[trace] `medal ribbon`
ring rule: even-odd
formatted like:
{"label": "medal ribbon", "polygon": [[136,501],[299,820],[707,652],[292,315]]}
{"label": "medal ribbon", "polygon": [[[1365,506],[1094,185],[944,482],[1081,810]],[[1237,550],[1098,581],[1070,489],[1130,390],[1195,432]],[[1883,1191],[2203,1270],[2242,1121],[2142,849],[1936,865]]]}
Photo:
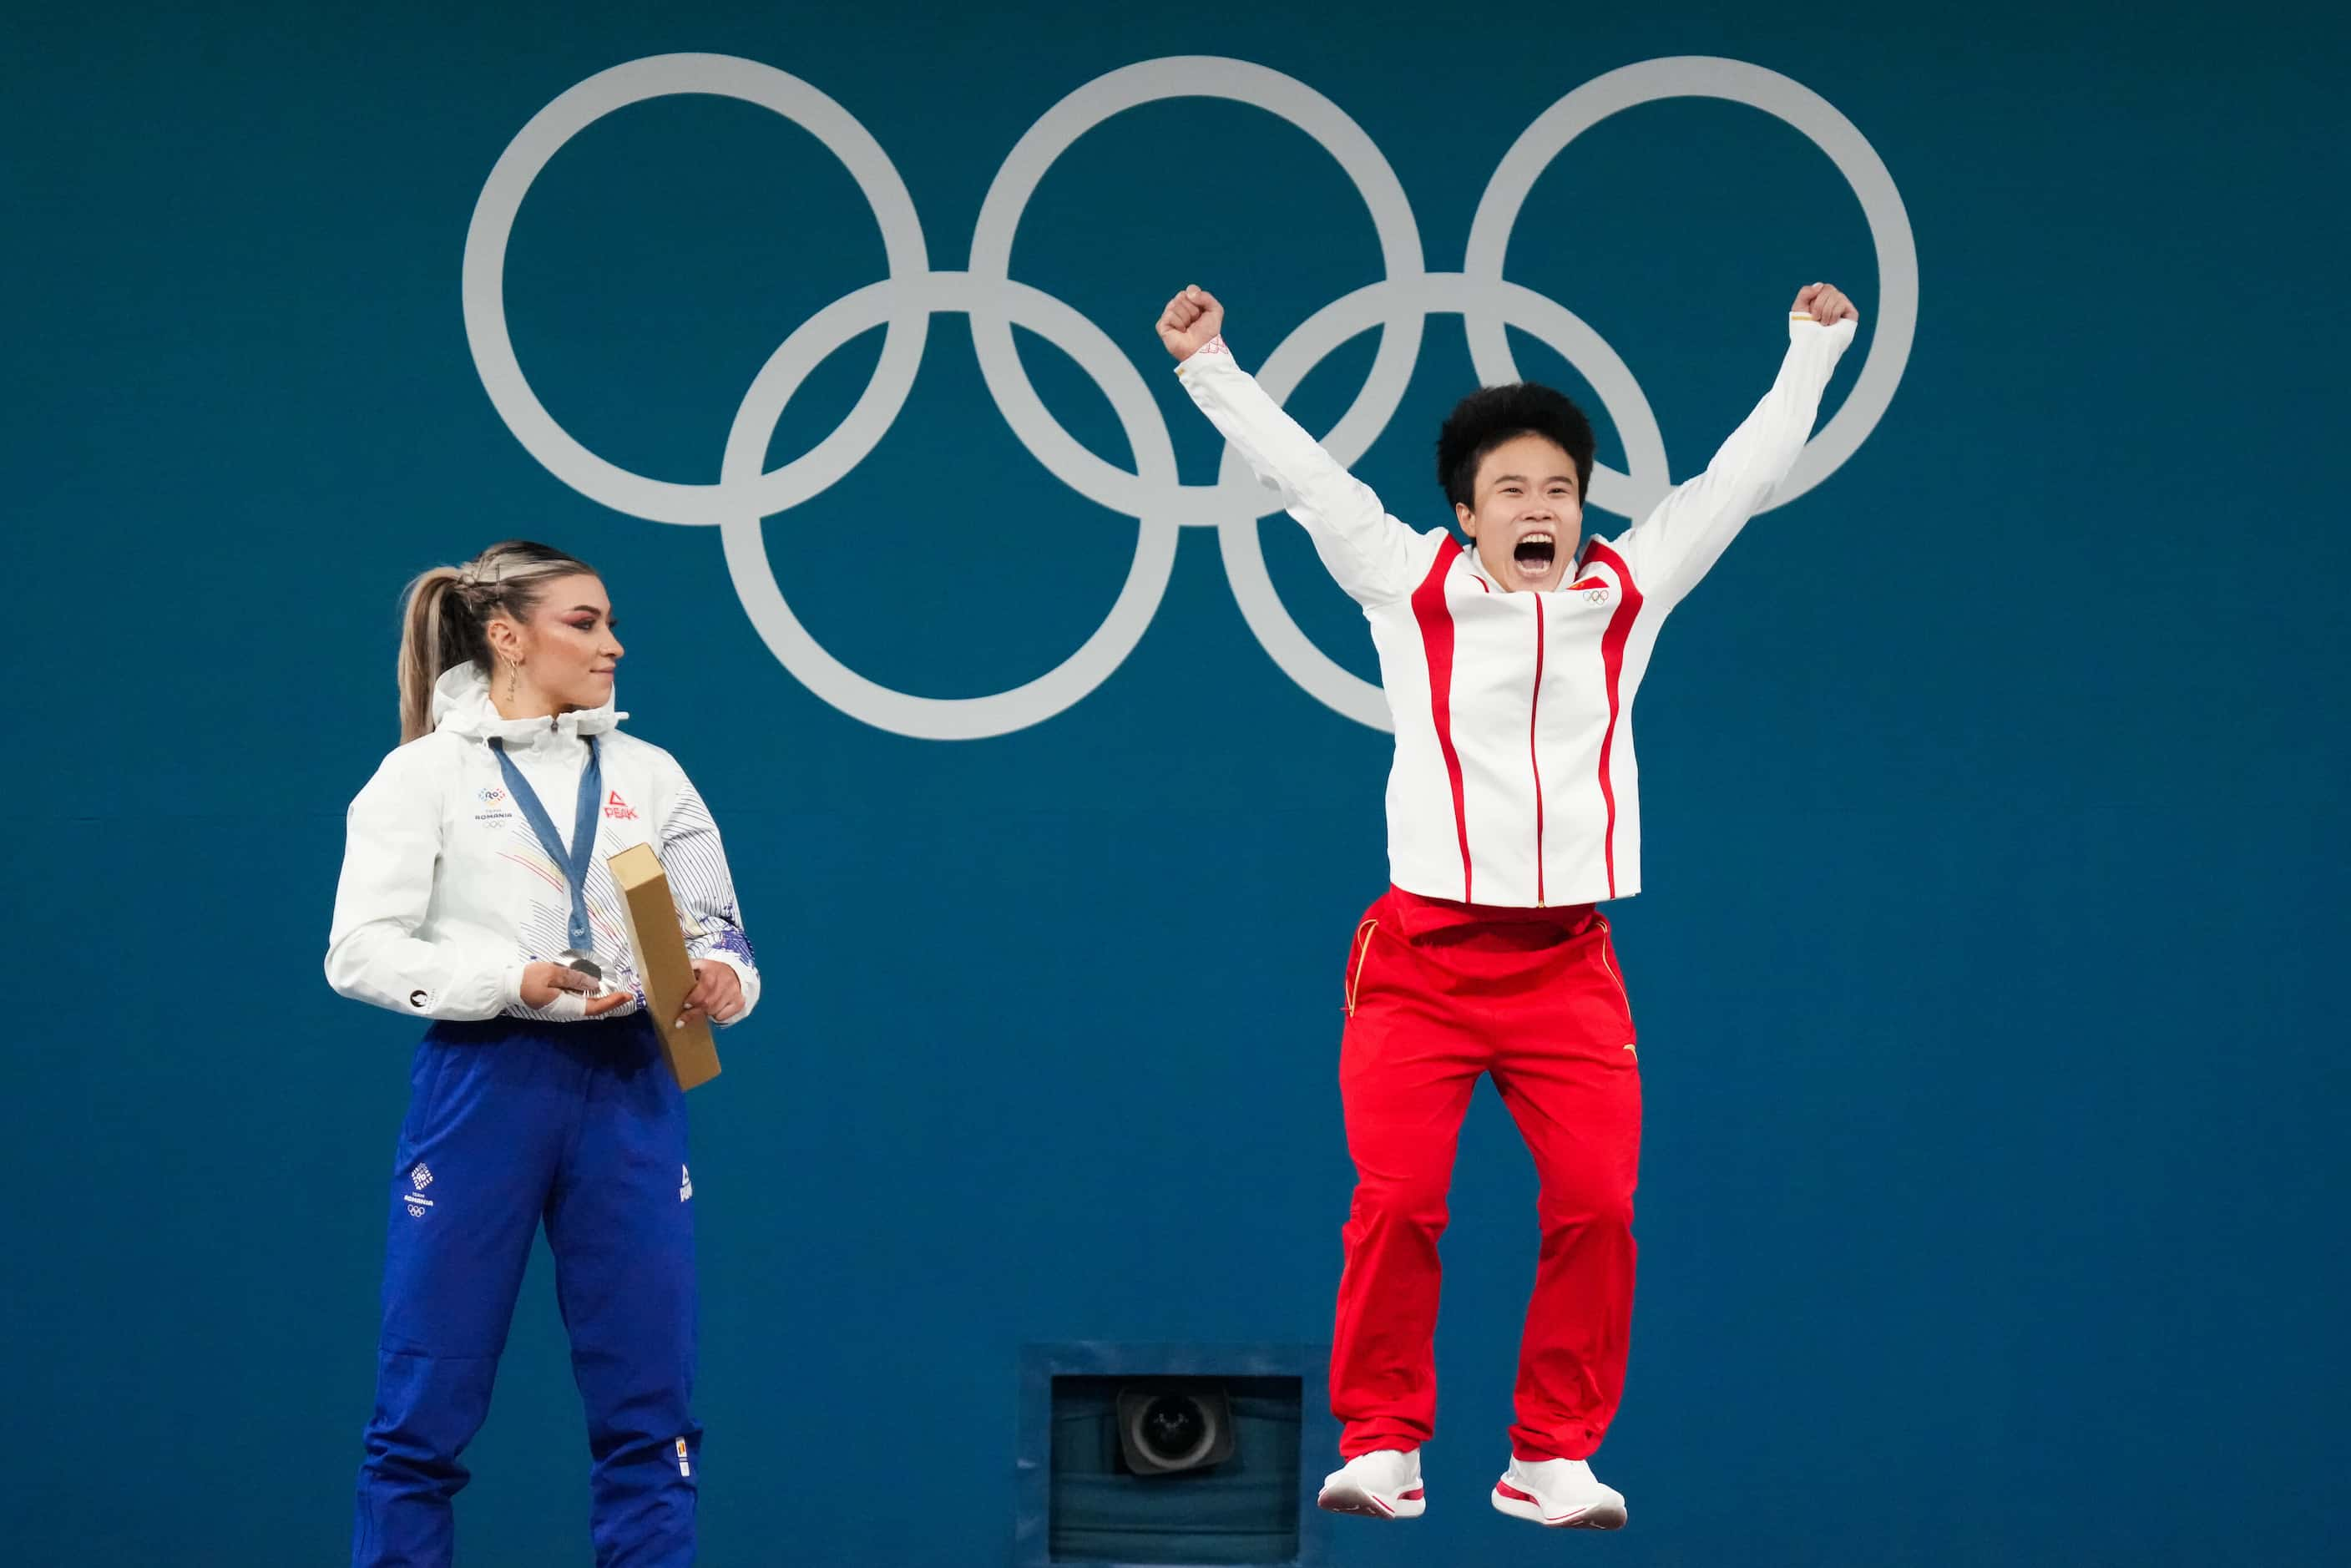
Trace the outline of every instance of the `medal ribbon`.
{"label": "medal ribbon", "polygon": [[601,792],[600,755],[595,736],[585,737],[589,756],[580,776],[570,849],[567,852],[552,821],[528,779],[506,751],[499,737],[489,740],[514,800],[544,849],[564,874],[572,895],[569,938],[571,949],[582,954],[593,954],[594,945],[585,888],[595,848]]}

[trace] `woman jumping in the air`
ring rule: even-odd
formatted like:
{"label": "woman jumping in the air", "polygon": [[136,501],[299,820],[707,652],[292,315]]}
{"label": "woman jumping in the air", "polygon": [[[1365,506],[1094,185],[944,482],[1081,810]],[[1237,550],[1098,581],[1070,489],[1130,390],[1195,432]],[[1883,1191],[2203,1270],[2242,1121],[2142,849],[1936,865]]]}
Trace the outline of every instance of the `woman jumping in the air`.
{"label": "woman jumping in the air", "polygon": [[1416,1517],[1425,1510],[1418,1448],[1433,1433],[1438,1250],[1458,1132],[1479,1074],[1489,1071],[1537,1161],[1541,1249],[1520,1355],[1510,1463],[1490,1496],[1497,1510],[1547,1525],[1614,1530],[1626,1521],[1625,1500],[1588,1468],[1622,1395],[1634,1281],[1632,1210],[1641,1122],[1635,1030],[1599,903],[1638,891],[1640,824],[1631,709],[1661,622],[1792,470],[1858,315],[1841,291],[1817,283],[1800,291],[1789,316],[1790,347],[1772,389],[1708,466],[1616,538],[1579,540],[1595,443],[1589,422],[1564,395],[1532,383],[1488,388],[1461,402],[1439,434],[1437,474],[1470,550],[1443,527],[1417,533],[1395,518],[1239,368],[1221,339],[1222,306],[1196,287],[1174,298],[1156,325],[1192,397],[1309,533],[1328,570],[1370,621],[1396,740],[1386,795],[1391,887],[1359,921],[1346,960],[1340,1075],[1346,1134],[1359,1176],[1344,1239],[1331,1381],[1345,1462],[1322,1486],[1322,1508],[1381,1518]]}

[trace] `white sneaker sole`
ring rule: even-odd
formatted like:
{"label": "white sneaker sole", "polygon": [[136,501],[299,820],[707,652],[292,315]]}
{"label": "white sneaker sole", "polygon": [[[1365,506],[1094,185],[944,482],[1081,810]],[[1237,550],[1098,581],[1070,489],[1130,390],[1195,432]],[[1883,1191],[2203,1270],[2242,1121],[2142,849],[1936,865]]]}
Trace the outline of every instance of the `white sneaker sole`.
{"label": "white sneaker sole", "polygon": [[1499,1481],[1490,1495],[1491,1505],[1499,1512],[1547,1527],[1611,1531],[1624,1527],[1628,1520],[1628,1510],[1621,1503],[1602,1502],[1579,1506],[1556,1514],[1546,1513],[1538,1500],[1531,1494],[1520,1490],[1506,1481]]}
{"label": "white sneaker sole", "polygon": [[1425,1512],[1425,1490],[1417,1488],[1401,1494],[1382,1494],[1348,1480],[1327,1483],[1317,1498],[1317,1507],[1325,1511],[1384,1520],[1418,1518]]}

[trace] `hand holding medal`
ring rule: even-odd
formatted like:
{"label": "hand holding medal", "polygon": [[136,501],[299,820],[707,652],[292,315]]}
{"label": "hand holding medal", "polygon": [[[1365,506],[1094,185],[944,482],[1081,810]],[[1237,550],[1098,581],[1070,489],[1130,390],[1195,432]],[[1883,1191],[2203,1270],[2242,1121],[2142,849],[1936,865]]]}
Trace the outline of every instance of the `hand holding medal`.
{"label": "hand holding medal", "polygon": [[524,1005],[536,1009],[556,1008],[560,1013],[571,1013],[574,1006],[580,1010],[571,1016],[596,1017],[633,1001],[633,993],[625,989],[606,989],[603,980],[568,962],[541,961],[526,965],[519,992]]}

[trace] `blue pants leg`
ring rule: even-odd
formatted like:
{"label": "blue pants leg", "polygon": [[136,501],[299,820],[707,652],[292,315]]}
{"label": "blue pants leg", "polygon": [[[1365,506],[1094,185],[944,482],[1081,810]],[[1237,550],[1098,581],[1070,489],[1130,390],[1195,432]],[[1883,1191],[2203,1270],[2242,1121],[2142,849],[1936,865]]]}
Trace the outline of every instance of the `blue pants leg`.
{"label": "blue pants leg", "polygon": [[577,1113],[580,1071],[566,1054],[523,1030],[494,1025],[435,1026],[417,1049],[412,1071],[412,1097],[392,1173],[376,1402],[359,1478],[351,1561],[361,1568],[439,1568],[452,1560],[454,1497],[470,1479],[459,1457],[484,1420],[531,1243]]}
{"label": "blue pants leg", "polygon": [[553,1026],[510,1020],[435,1025],[419,1048],[391,1189],[377,1402],[359,1479],[352,1555],[355,1568],[446,1568],[454,1548],[453,1498],[470,1478],[459,1457],[484,1420],[533,1237],[544,1218],[589,1427],[596,1559],[601,1568],[668,1568],[692,1563],[701,1432],[689,1409],[695,1365],[695,1286],[684,1103],[644,1019]]}
{"label": "blue pants leg", "polygon": [[561,1305],[587,1419],[592,1467],[592,1529],[598,1568],[680,1568],[693,1562],[701,1431],[690,1411],[696,1361],[696,1289],[684,1100],[649,1029],[634,1019],[626,1031],[614,1030],[588,1086],[578,1136],[566,1152],[545,1214]]}

